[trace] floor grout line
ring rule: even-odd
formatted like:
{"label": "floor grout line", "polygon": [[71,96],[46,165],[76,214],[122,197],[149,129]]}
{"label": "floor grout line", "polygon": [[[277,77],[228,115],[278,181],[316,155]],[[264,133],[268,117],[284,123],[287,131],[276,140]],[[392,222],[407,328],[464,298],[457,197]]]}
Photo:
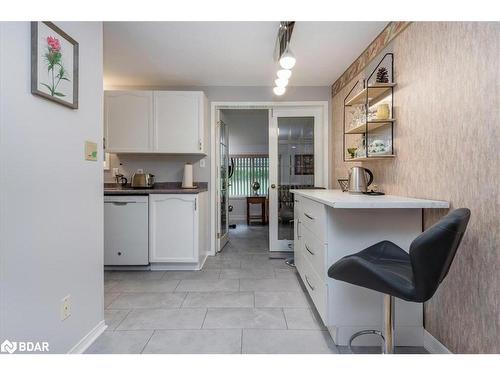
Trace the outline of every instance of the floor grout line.
{"label": "floor grout line", "polygon": [[154,334],[155,334],[156,330],[153,330],[151,336],[150,336],[145,344],[142,349],[140,353],[140,354],[144,354],[143,353],[146,347],[149,343]]}
{"label": "floor grout line", "polygon": [[208,309],[209,309],[207,306],[203,321],[201,325],[200,330],[203,329],[207,315],[208,315]]}

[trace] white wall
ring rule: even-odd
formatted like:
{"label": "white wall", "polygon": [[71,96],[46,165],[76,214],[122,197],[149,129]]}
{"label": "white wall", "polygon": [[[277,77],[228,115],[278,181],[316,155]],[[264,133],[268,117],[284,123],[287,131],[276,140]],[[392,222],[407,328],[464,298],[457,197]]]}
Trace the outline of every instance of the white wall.
{"label": "white wall", "polygon": [[[66,353],[103,320],[103,193],[102,162],[84,161],[84,140],[92,140],[102,147],[102,24],[95,22],[57,22],[58,26],[80,43],[79,90],[79,110],[73,110],[30,94],[30,24],[26,22],[0,22],[0,242],[1,246],[0,259],[0,342],[6,339],[17,341],[49,341],[51,353]],[[63,322],[60,318],[60,300],[69,294],[72,298],[72,315]]]}

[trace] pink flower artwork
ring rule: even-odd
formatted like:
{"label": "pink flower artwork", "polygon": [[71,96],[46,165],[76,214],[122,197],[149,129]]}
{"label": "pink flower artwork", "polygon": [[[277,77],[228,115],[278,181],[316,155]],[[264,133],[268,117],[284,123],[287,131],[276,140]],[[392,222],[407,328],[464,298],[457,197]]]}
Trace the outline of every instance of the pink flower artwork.
{"label": "pink flower artwork", "polygon": [[52,36],[46,37],[47,49],[44,55],[47,67],[47,71],[49,75],[49,83],[40,83],[44,86],[49,90],[51,96],[63,97],[66,95],[59,91],[58,92],[58,87],[61,81],[70,81],[69,77],[63,64],[62,58],[63,58],[60,41],[56,38]]}

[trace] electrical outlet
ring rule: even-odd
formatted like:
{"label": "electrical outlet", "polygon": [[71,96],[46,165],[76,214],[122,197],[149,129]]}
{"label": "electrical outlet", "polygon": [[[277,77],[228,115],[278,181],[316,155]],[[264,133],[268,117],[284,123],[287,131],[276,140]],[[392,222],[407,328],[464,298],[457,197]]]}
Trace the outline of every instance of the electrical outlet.
{"label": "electrical outlet", "polygon": [[205,168],[205,159],[201,159],[199,163],[200,168]]}
{"label": "electrical outlet", "polygon": [[68,295],[62,299],[61,302],[61,321],[62,321],[68,318],[71,314],[71,295]]}
{"label": "electrical outlet", "polygon": [[112,167],[112,171],[113,177],[114,177],[119,174],[120,174],[119,168],[114,167],[113,169]]}

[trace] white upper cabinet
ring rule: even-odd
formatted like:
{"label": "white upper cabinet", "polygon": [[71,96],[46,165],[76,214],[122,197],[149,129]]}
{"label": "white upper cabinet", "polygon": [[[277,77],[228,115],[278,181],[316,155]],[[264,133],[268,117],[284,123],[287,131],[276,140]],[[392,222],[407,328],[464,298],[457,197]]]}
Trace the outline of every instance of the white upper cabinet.
{"label": "white upper cabinet", "polygon": [[205,97],[202,92],[164,91],[154,91],[154,127],[155,137],[154,148],[156,152],[185,153],[201,153],[204,151],[203,142],[204,134],[203,130],[204,118],[204,103]]}
{"label": "white upper cabinet", "polygon": [[150,152],[152,148],[153,112],[153,93],[149,91],[107,91],[105,95],[104,117],[105,125],[106,152]]}
{"label": "white upper cabinet", "polygon": [[107,139],[107,152],[155,153],[190,154],[202,154],[206,153],[204,141],[207,111],[207,100],[203,92],[177,91],[108,91],[105,95],[105,135]]}

